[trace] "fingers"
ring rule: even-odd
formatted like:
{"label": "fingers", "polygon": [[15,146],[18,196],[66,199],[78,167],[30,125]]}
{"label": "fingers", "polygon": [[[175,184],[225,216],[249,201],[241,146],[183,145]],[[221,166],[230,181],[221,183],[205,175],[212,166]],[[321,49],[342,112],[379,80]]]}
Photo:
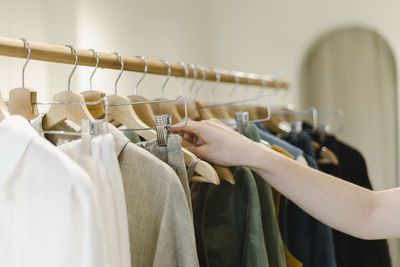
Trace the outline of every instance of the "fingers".
{"label": "fingers", "polygon": [[200,122],[192,121],[188,121],[186,125],[184,127],[184,124],[177,124],[176,127],[171,128],[171,132],[176,133],[183,133],[187,134],[196,135],[197,136],[199,132],[199,126]]}
{"label": "fingers", "polygon": [[192,134],[184,133],[183,139],[192,144],[195,143],[196,139],[196,136]]}
{"label": "fingers", "polygon": [[193,153],[199,158],[205,160],[206,160],[206,156],[207,154],[206,149],[207,151],[207,145],[202,145],[200,146],[191,146],[187,147],[188,150]]}

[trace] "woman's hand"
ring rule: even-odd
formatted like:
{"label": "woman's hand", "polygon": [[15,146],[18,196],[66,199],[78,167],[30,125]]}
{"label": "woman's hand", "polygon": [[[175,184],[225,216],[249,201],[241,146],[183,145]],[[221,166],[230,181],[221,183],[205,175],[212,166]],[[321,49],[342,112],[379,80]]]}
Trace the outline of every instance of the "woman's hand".
{"label": "woman's hand", "polygon": [[254,148],[263,148],[263,146],[250,140],[244,136],[236,132],[216,119],[212,119],[199,122],[193,121],[189,121],[185,127],[173,128],[170,130],[175,133],[184,133],[184,139],[194,145],[187,148],[200,158],[213,163],[224,166],[247,166],[252,157],[255,155]]}

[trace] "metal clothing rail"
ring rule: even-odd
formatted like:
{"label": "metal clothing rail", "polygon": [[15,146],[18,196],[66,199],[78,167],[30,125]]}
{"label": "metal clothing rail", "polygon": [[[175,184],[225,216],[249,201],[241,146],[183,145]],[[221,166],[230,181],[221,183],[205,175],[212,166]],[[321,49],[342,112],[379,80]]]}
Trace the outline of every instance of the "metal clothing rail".
{"label": "metal clothing rail", "polygon": [[[261,85],[273,88],[280,88],[285,89],[289,88],[289,83],[282,81],[275,81],[270,76],[251,73],[236,72],[234,73],[224,70],[206,69],[205,72],[206,76],[204,80],[213,81],[219,80],[220,82],[233,83],[237,82],[241,84],[262,86]],[[28,41],[31,48],[31,59],[50,62],[70,64],[74,64],[75,60],[74,56],[70,48],[63,46]],[[0,37],[0,55],[5,56],[22,58],[26,58],[28,53],[27,48],[24,42],[18,39],[13,39]],[[98,66],[102,68],[113,69],[120,69],[121,65],[118,58],[115,54],[111,53],[98,52],[99,62]],[[144,63],[140,58],[134,57],[123,56],[124,66],[124,71],[144,72]],[[78,59],[78,65],[87,66],[96,66],[96,58],[90,50],[77,49]],[[147,60],[148,68],[148,73],[164,75],[168,75],[168,68],[163,61]],[[178,64],[170,64],[171,70],[171,75],[177,77],[185,77],[185,71],[184,67]],[[194,71],[190,69],[188,77],[194,79]],[[202,72],[198,70],[197,79],[203,79]],[[220,74],[220,79],[217,78]]]}

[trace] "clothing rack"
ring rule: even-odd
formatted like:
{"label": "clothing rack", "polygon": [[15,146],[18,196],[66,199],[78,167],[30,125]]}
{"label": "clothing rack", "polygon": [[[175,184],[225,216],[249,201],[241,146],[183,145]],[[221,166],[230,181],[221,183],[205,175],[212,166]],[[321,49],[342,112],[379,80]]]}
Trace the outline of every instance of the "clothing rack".
{"label": "clothing rack", "polygon": [[[237,83],[248,85],[265,86],[273,88],[288,89],[289,85],[287,82],[273,79],[267,75],[260,75],[252,73],[236,72],[233,73],[227,70],[205,69],[206,78],[202,77],[202,73],[198,71],[197,78],[201,80],[214,81],[218,80],[218,75],[220,75],[219,82],[232,83]],[[75,60],[71,49],[65,46],[55,45],[28,41],[31,48],[31,59],[50,62],[70,64],[74,64]],[[23,40],[0,37],[0,55],[11,57],[26,58],[28,53],[26,45]],[[97,52],[99,59],[99,68],[120,69],[121,65],[117,56],[112,53]],[[127,56],[123,56],[124,66],[124,71],[144,72],[144,63],[140,58]],[[85,66],[96,66],[96,58],[91,50],[76,49],[78,57],[78,65]],[[168,68],[164,62],[160,61],[146,59],[148,67],[148,73],[163,75],[168,75]],[[171,76],[180,77],[185,77],[185,68],[178,64],[170,64],[171,70]],[[194,72],[190,68],[188,78],[194,78]]]}

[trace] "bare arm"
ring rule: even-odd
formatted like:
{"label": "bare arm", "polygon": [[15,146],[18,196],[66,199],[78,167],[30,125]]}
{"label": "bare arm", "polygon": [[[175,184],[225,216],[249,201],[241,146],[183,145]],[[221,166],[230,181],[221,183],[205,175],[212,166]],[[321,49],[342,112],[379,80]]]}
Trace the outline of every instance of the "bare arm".
{"label": "bare arm", "polygon": [[198,138],[197,143],[190,149],[201,158],[224,166],[247,166],[259,174],[262,178],[308,213],[322,222],[340,231],[359,238],[368,239],[377,239],[396,238],[400,237],[400,188],[378,192],[374,192],[310,168],[305,167],[285,157],[263,145],[252,141],[233,131],[216,120],[198,122],[190,122],[185,128],[172,130],[176,132],[184,132],[187,140],[193,142]]}

